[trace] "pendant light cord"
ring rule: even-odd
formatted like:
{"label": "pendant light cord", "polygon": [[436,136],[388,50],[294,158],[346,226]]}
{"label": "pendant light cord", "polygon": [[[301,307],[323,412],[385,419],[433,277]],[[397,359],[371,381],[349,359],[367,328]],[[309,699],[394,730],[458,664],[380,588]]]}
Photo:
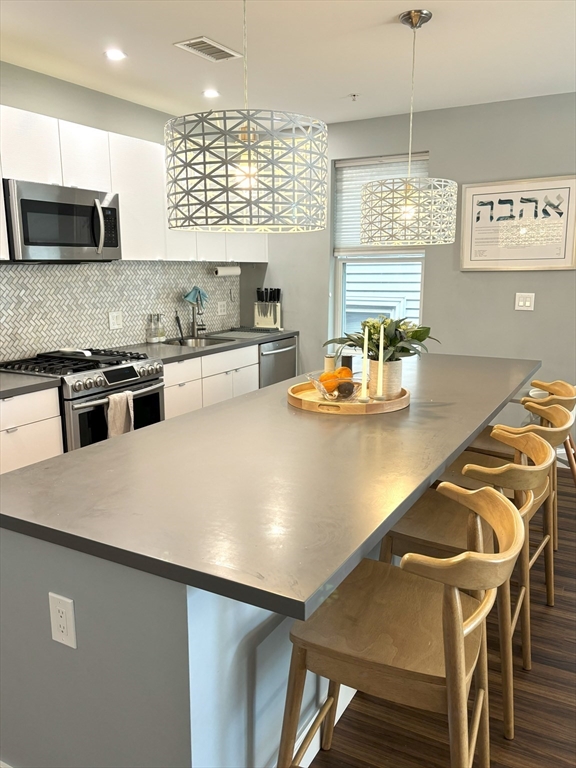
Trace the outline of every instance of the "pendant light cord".
{"label": "pendant light cord", "polygon": [[412,66],[411,87],[410,116],[409,129],[409,141],[408,164],[408,179],[411,175],[412,145],[413,131],[413,117],[414,97],[415,75],[416,40],[416,30],[414,27],[413,32]]}
{"label": "pendant light cord", "polygon": [[244,107],[246,111],[248,108],[248,73],[247,50],[247,0],[243,0],[243,66],[244,88]]}

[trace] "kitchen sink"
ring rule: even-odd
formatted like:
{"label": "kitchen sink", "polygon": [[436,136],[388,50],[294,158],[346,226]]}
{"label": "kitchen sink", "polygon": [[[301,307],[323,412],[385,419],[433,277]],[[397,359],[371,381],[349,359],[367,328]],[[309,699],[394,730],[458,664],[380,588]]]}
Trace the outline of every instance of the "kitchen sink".
{"label": "kitchen sink", "polygon": [[225,338],[214,339],[201,337],[184,337],[184,339],[176,338],[167,340],[163,343],[179,346],[196,347],[198,348],[225,344],[234,341],[233,339]]}

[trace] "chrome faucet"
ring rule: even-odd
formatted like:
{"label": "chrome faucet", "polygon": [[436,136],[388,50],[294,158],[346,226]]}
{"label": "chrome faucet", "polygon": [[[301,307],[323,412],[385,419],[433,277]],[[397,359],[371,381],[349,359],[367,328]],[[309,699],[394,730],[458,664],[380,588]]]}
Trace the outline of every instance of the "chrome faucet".
{"label": "chrome faucet", "polygon": [[195,302],[192,306],[192,319],[191,330],[193,338],[197,338],[200,331],[206,331],[206,326],[204,322],[198,323],[197,316],[199,312],[198,307]]}

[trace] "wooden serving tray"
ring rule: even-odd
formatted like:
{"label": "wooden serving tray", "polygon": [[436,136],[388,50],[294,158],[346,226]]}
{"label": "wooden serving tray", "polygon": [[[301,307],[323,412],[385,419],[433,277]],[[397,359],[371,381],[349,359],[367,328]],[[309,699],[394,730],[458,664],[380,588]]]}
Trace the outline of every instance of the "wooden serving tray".
{"label": "wooden serving tray", "polygon": [[287,391],[287,399],[292,406],[304,410],[340,415],[357,415],[376,414],[396,411],[407,407],[410,403],[410,392],[403,388],[401,396],[397,399],[385,401],[372,400],[368,403],[341,401],[327,401],[318,393],[312,382],[304,382],[291,386]]}

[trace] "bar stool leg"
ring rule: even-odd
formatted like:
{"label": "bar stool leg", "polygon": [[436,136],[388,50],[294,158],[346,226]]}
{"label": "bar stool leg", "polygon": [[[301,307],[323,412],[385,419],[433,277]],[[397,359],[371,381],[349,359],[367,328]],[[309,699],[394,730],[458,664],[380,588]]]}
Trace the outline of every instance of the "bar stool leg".
{"label": "bar stool leg", "polygon": [[290,768],[294,755],[294,750],[306,675],[306,650],[294,645],[292,652],[285,708],[278,760],[278,768]]}
{"label": "bar stool leg", "polygon": [[475,680],[476,696],[481,689],[485,692],[482,707],[482,711],[477,739],[478,763],[478,768],[490,768],[490,739],[489,716],[488,681],[487,645],[486,636],[486,623],[484,622],[483,626],[480,652],[475,673]]}
{"label": "bar stool leg", "polygon": [[335,725],[336,713],[340,688],[340,684],[330,680],[328,691],[328,698],[332,697],[334,700],[332,705],[322,725],[322,733],[321,748],[326,751],[331,749],[333,733]]}
{"label": "bar stool leg", "polygon": [[382,540],[381,542],[379,560],[386,563],[392,563],[392,556],[393,540],[391,535],[387,534]]}
{"label": "bar stool leg", "polygon": [[564,443],[564,445],[568,460],[571,471],[574,484],[576,485],[576,450],[571,434]]}
{"label": "bar stool leg", "polygon": [[523,663],[523,667],[526,671],[531,669],[531,622],[530,601],[531,597],[530,592],[530,550],[529,546],[530,528],[529,521],[525,521],[525,539],[519,559],[519,584],[520,588],[524,587],[525,591],[520,613],[522,651]]}
{"label": "bar stool leg", "polygon": [[497,607],[499,628],[503,705],[504,734],[506,739],[514,740],[514,707],[513,666],[513,656],[511,622],[511,610],[510,581],[508,580],[498,588],[497,597]]}
{"label": "bar stool leg", "polygon": [[558,551],[559,545],[558,520],[557,477],[557,462],[555,461],[551,469],[551,491],[553,498],[553,524],[549,531],[551,534],[553,541],[553,549]]}
{"label": "bar stool leg", "polygon": [[544,549],[545,567],[545,575],[547,602],[547,606],[554,606],[555,599],[554,574],[554,532],[555,526],[554,503],[550,495],[545,503],[544,514],[544,534],[551,536]]}

